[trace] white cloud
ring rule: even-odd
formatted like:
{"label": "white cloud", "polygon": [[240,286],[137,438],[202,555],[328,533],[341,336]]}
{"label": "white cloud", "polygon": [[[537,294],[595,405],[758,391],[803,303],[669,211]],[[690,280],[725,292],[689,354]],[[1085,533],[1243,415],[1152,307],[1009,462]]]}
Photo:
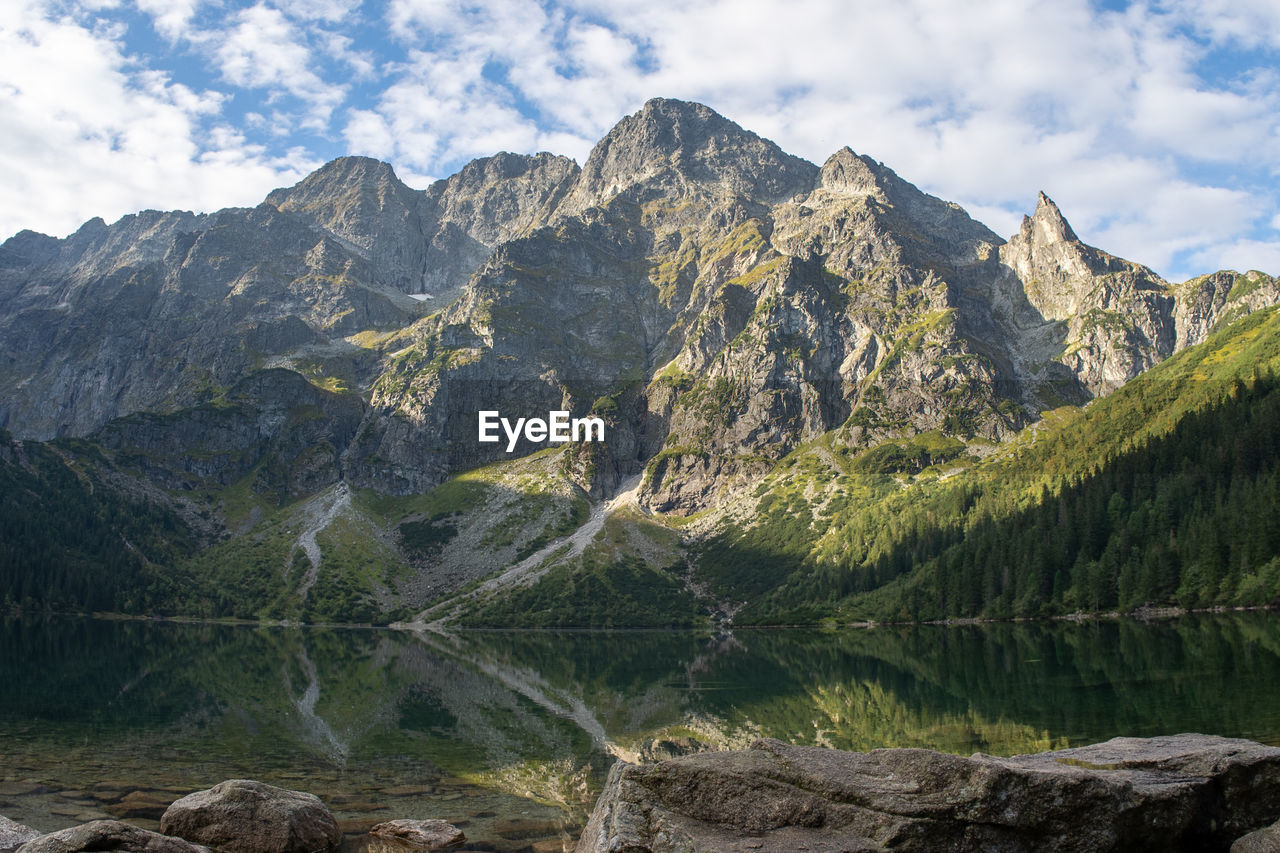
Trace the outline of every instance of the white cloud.
{"label": "white cloud", "polygon": [[343,133],[351,152],[386,160],[394,157],[396,150],[396,143],[387,121],[381,114],[368,110],[354,110],[349,113],[348,121]]}
{"label": "white cloud", "polygon": [[303,33],[278,10],[260,3],[235,14],[232,28],[205,37],[217,40],[216,54],[221,64],[222,75],[235,86],[258,87],[291,94],[307,103],[308,113],[301,126],[321,130],[326,128],[333,110],[343,100],[345,87],[328,83],[311,69],[312,57]]}
{"label": "white cloud", "polygon": [[1229,269],[1240,271],[1258,270],[1273,276],[1280,275],[1280,241],[1262,241],[1247,239],[1242,239],[1218,244],[1194,254],[1191,261],[1204,270]]}
{"label": "white cloud", "polygon": [[158,32],[172,42],[188,35],[191,21],[199,7],[199,0],[133,0],[140,10],[152,16],[153,24]]}
{"label": "white cloud", "polygon": [[19,0],[0,9],[0,115],[4,115],[5,131],[0,149],[0,169],[7,177],[0,185],[0,234],[27,228],[64,235],[95,214],[110,219],[147,207],[202,209],[257,203],[264,187],[291,182],[315,164],[301,150],[273,156],[247,143],[236,130],[206,123],[219,112],[224,96],[175,84],[162,73],[141,69],[120,51],[115,33],[87,28],[68,18],[51,18],[47,9],[32,0]]}
{"label": "white cloud", "polygon": [[1280,6],[1272,0],[1165,0],[1159,5],[1183,23],[1217,43],[1237,44],[1250,49],[1268,45],[1280,47]]}
{"label": "white cloud", "polygon": [[[170,111],[150,119],[173,151],[202,152],[210,143],[181,128],[213,123],[232,101],[245,116],[241,129],[289,165],[308,158],[280,152],[304,129],[313,141],[338,133],[347,150],[391,160],[405,176],[443,175],[468,159],[497,152],[550,150],[584,160],[592,143],[623,115],[655,95],[699,100],[815,163],[846,144],[878,159],[930,192],[963,203],[1006,235],[1043,188],[1057,199],[1083,238],[1176,277],[1202,271],[1181,266],[1271,238],[1280,160],[1280,79],[1272,46],[1280,46],[1280,6],[1269,0],[1156,0],[1109,12],[1086,0],[991,0],[978,15],[970,5],[933,0],[563,0],[388,0],[383,23],[391,37],[371,41],[367,18],[381,8],[358,0],[162,0],[133,0],[166,36],[227,81],[225,97],[175,86],[167,76],[145,84],[146,57],[135,67],[116,48],[121,35],[82,23],[78,29],[101,49],[115,52],[105,85]],[[111,94],[82,98],[71,92],[64,112],[96,128],[114,127]],[[141,156],[165,157],[164,147],[121,129],[115,134]],[[94,77],[62,53],[67,85]],[[20,125],[7,149],[53,130]],[[242,139],[246,163],[274,162]],[[65,103],[57,86],[45,94],[53,105]],[[68,120],[55,108],[48,122]],[[38,160],[36,142],[23,149]]]}
{"label": "white cloud", "polygon": [[301,20],[312,20],[333,23],[349,17],[358,15],[363,0],[275,0],[275,4],[291,17]]}
{"label": "white cloud", "polygon": [[377,60],[370,52],[352,49],[353,40],[346,36],[332,32],[322,32],[319,36],[324,53],[344,64],[350,69],[352,78],[360,80],[371,80],[377,76]]}

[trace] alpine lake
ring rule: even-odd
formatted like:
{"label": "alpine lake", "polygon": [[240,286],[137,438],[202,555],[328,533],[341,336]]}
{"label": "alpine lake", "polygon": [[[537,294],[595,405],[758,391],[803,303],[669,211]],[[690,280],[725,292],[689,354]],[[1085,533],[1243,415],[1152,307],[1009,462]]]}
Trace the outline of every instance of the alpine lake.
{"label": "alpine lake", "polygon": [[470,850],[570,851],[614,760],[654,760],[700,749],[745,747],[759,737],[859,750],[890,746],[928,747],[958,753],[1015,754],[1090,743],[1120,735],[1145,736],[1194,731],[1280,744],[1280,615],[1252,612],[1188,616],[1162,621],[1109,620],[799,631],[738,629],[713,635],[666,631],[464,632],[448,635],[369,629],[290,628],[28,616],[0,620],[0,814],[45,831],[112,816],[152,829],[169,801],[229,778],[249,778],[316,794],[330,807],[347,833],[344,850],[360,850],[370,825],[395,818],[444,818],[465,830]]}

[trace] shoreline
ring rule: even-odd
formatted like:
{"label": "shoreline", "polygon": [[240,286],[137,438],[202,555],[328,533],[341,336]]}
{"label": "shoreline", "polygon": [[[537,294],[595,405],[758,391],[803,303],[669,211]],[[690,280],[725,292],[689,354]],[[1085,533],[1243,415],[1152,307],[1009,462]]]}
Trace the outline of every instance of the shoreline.
{"label": "shoreline", "polygon": [[1280,612],[1279,604],[1271,605],[1195,608],[1172,606],[1142,607],[1129,612],[1105,611],[1035,616],[1001,617],[957,617],[939,620],[903,621],[874,621],[753,624],[716,623],[699,627],[647,626],[607,627],[578,626],[554,627],[454,626],[443,630],[428,624],[395,622],[386,624],[339,622],[310,623],[287,620],[251,620],[232,617],[205,617],[23,609],[14,606],[4,613],[12,618],[40,617],[74,618],[106,621],[298,629],[384,630],[417,635],[429,632],[442,635],[473,633],[636,633],[671,632],[714,635],[741,630],[808,630],[824,632],[852,629],[928,626],[955,627],[995,624],[1077,623],[1130,620],[1146,623],[1175,620],[1186,616],[1215,615],[1256,612]]}

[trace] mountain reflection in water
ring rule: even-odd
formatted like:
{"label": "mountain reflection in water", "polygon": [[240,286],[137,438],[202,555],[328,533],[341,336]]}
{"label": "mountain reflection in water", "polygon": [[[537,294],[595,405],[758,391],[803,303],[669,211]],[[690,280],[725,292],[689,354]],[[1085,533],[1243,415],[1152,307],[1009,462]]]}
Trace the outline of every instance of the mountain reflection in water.
{"label": "mountain reflection in water", "polygon": [[45,831],[111,815],[154,828],[165,801],[228,778],[247,777],[318,794],[353,836],[381,819],[438,817],[461,824],[470,839],[500,850],[570,848],[614,759],[653,760],[700,749],[744,747],[760,736],[847,749],[905,746],[1000,754],[1037,751],[1122,736],[1197,731],[1280,743],[1280,620],[1268,613],[1242,613],[1147,624],[1129,621],[875,628],[833,632],[743,631],[713,636],[679,632],[467,632],[450,636],[355,629],[295,629],[33,617],[0,622],[0,813]]}

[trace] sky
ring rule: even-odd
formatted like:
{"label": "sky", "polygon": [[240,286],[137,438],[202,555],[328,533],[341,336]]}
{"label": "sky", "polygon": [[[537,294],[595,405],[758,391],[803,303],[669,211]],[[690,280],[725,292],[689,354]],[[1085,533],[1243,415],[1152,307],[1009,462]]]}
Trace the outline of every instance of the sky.
{"label": "sky", "polygon": [[1083,240],[1179,280],[1222,268],[1280,273],[1280,4],[1273,0],[1162,0],[1158,2],[879,0],[81,0],[0,0],[0,240],[25,228],[63,237],[96,215],[109,221],[145,208],[202,210],[251,205],[338,155],[361,154],[389,161],[407,184],[420,188],[492,153],[550,151],[584,161],[596,139],[652,96],[695,100],[817,164],[845,145],[883,162],[926,191],[956,202],[1002,235],[1012,235],[1042,189],[1055,200]]}

